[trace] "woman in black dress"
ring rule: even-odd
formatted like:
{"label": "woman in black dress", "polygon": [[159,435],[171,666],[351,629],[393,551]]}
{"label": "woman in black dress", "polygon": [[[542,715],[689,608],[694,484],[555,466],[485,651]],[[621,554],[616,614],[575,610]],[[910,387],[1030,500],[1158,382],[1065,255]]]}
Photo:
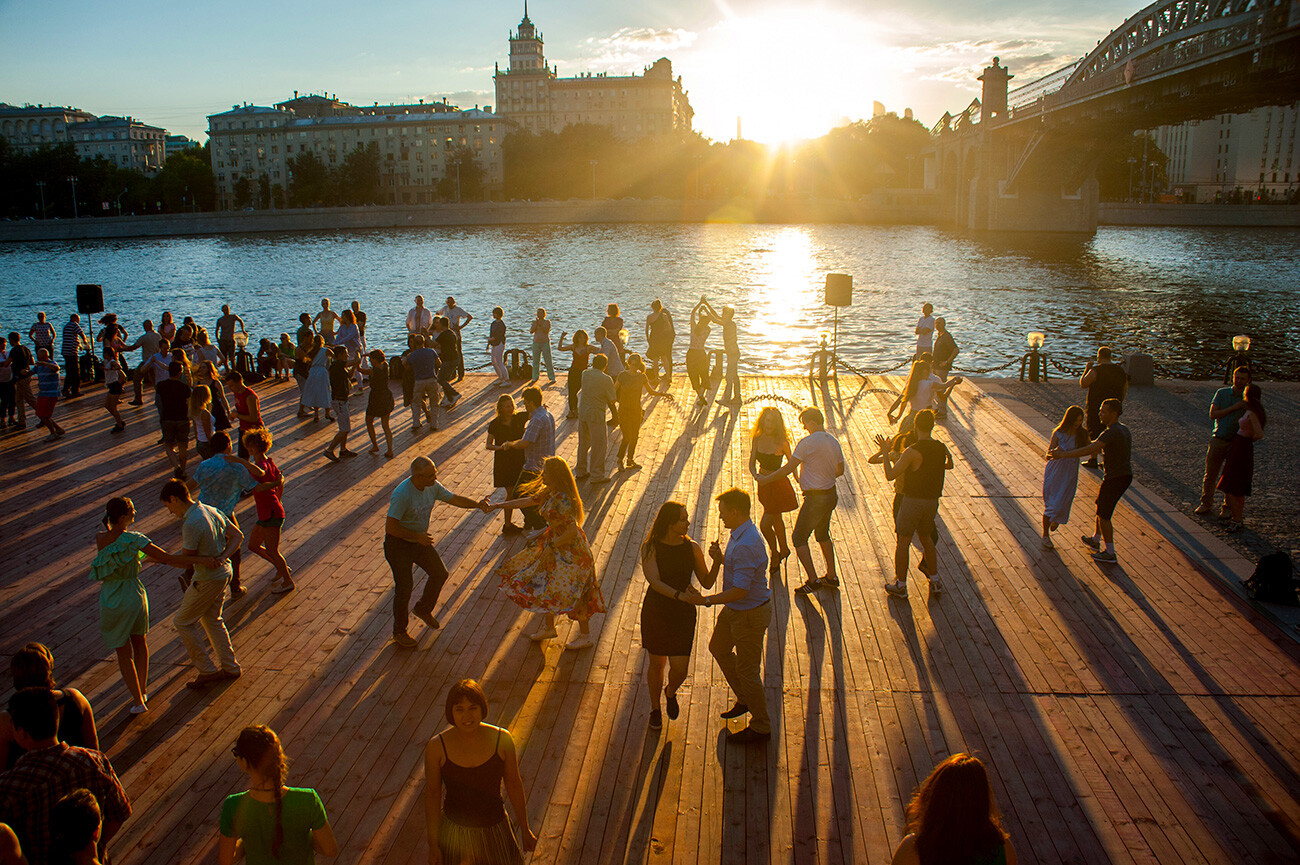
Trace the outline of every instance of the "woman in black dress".
{"label": "woman in black dress", "polygon": [[[503,448],[504,443],[522,440],[528,416],[526,412],[517,412],[512,396],[504,395],[498,399],[495,416],[488,426],[486,449],[494,454],[493,471],[494,486],[505,490],[506,498],[509,499],[518,483],[525,459],[525,451],[515,448]],[[504,509],[503,534],[511,534],[523,531],[523,527],[513,523],[512,518],[513,509]]]}
{"label": "woman in black dress", "polygon": [[568,419],[577,418],[578,400],[582,374],[588,366],[589,357],[595,350],[589,343],[589,337],[585,330],[579,330],[575,332],[573,342],[569,345],[565,345],[566,332],[561,332],[556,350],[572,352],[572,360],[567,376],[567,384],[569,407]]}
{"label": "woman in black dress", "polygon": [[[641,563],[648,585],[641,612],[642,645],[649,654],[647,682],[652,708],[648,727],[656,730],[661,728],[660,691],[664,692],[668,719],[677,719],[680,710],[675,692],[687,676],[690,653],[694,642],[696,608],[692,600],[700,595],[692,585],[692,574],[704,588],[712,588],[717,577],[711,578],[701,547],[687,535],[690,523],[686,506],[670,500],[662,505],[641,548]],[[666,688],[664,681],[665,661],[669,670]]]}
{"label": "woman in black dress", "polygon": [[365,415],[367,430],[372,444],[369,453],[380,453],[374,423],[376,419],[380,421],[387,447],[384,457],[393,458],[390,416],[395,407],[395,401],[389,385],[389,368],[383,352],[376,349],[367,354],[370,364],[369,378],[370,388]]}

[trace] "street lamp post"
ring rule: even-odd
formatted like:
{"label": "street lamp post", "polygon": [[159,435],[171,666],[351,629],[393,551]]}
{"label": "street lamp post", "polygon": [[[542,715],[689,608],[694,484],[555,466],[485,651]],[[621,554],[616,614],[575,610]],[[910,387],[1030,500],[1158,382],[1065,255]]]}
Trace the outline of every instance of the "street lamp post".
{"label": "street lamp post", "polygon": [[596,200],[596,167],[599,162],[593,158],[590,162],[592,170],[592,200]]}
{"label": "street lamp post", "polygon": [[72,191],[72,199],[74,207],[74,219],[78,218],[78,212],[75,188],[78,177],[69,175],[66,179],[71,183]]}
{"label": "street lamp post", "polygon": [[41,210],[41,217],[43,221],[46,217],[46,206],[44,196],[44,189],[47,184],[45,180],[39,180],[35,182],[40,194]]}

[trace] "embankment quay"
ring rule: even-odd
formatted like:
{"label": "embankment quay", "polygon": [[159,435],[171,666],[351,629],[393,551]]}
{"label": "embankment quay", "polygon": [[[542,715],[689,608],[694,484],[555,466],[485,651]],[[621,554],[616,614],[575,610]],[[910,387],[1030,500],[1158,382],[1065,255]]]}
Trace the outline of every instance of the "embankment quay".
{"label": "embankment quay", "polygon": [[[932,194],[901,192],[877,194],[857,202],[803,198],[742,201],[573,199],[568,201],[498,202],[405,206],[350,207],[102,217],[71,220],[28,220],[0,223],[0,243],[107,238],[156,237],[351,229],[366,230],[409,227],[572,224],[665,223],[816,224],[940,225],[941,208]],[[1300,206],[1282,205],[1240,206],[1101,203],[1098,208],[1100,225],[1300,227]]]}
{"label": "embankment quay", "polygon": [[[1244,599],[1235,583],[1252,564],[1138,480],[1115,512],[1120,564],[1100,567],[1077,538],[1091,527],[1097,476],[1082,471],[1073,516],[1051,551],[1039,547],[1044,435],[977,384],[959,387],[938,436],[955,455],[940,509],[939,564],[948,592],[928,598],[915,571],[909,600],[888,599],[882,588],[893,563],[892,486],[868,459],[901,378],[880,376],[814,388],[798,377],[746,377],[741,407],[696,406],[683,375],[648,408],[636,469],[581,491],[607,613],[593,620],[596,648],[574,653],[524,636],[536,619],[504,598],[492,571],[524,541],[500,534],[500,518],[440,507],[431,529],[451,573],[436,613],[443,628],[417,633],[419,648],[401,652],[390,641],[392,580],[381,549],[387,500],[415,455],[430,455],[449,489],[478,498],[492,488],[492,459],[482,443],[497,395],[489,376],[471,375],[441,430],[418,438],[394,415],[396,459],[367,455],[332,465],[321,454],[334,426],[295,419],[296,391],[291,383],[258,385],[286,480],[284,549],[299,588],[284,596],[269,593],[270,566],[245,557],[246,596],[225,612],[244,676],[200,694],[183,687],[191,670],[170,620],[180,599],[174,569],[145,568],[153,622],[150,712],[132,717],[115,661],[99,635],[96,587],[86,576],[104,503],[113,494],[135,499],[139,530],[170,551],[179,548],[179,528],[157,502],[166,471],[151,407],[127,409],[127,434],[112,437],[95,388],[60,412],[69,435],[52,446],[33,434],[0,436],[0,464],[13,506],[0,513],[0,543],[8,577],[0,592],[0,651],[8,655],[30,639],[52,646],[59,682],[85,691],[135,811],[111,845],[114,861],[131,865],[211,862],[222,799],[243,786],[229,747],[244,724],[267,723],[281,733],[291,764],[289,783],[319,790],[342,846],[339,862],[426,862],[422,747],[445,725],[442,700],[451,682],[470,675],[486,685],[492,721],[515,731],[538,847],[531,862],[886,863],[904,832],[904,803],[936,762],[957,750],[977,751],[989,765],[997,800],[1022,862],[1117,863],[1293,862],[1300,853],[1300,645],[1269,611]],[[719,715],[733,699],[706,646],[715,610],[701,611],[680,718],[650,732],[638,616],[646,588],[636,551],[662,501],[686,503],[696,537],[706,544],[723,534],[712,497],[733,484],[750,490],[748,431],[761,408],[822,405],[847,457],[832,529],[841,562],[841,589],[796,597],[802,577],[792,557],[776,578],[763,668],[775,734],[766,747],[725,745]],[[558,421],[558,453],[573,458],[577,428],[563,417],[563,393],[553,385],[543,392]],[[1135,427],[1136,449],[1159,447]],[[237,509],[242,524],[253,521],[251,500]]]}

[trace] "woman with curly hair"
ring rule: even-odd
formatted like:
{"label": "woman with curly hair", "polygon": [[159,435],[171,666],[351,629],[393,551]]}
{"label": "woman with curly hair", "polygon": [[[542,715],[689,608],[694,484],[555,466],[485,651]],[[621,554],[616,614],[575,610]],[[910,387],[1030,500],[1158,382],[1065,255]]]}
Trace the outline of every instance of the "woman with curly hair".
{"label": "woman with curly hair", "polygon": [[976,756],[959,752],[940,763],[919,786],[907,809],[907,835],[903,838],[892,859],[893,865],[1016,865],[1016,855],[1008,834],[1003,830],[985,767]]}

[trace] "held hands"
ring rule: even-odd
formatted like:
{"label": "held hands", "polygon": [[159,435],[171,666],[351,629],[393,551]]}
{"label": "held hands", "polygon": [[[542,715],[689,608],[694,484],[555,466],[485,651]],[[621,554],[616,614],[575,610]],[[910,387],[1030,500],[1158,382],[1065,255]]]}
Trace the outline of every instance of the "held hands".
{"label": "held hands", "polygon": [[705,606],[706,602],[701,593],[693,586],[689,586],[679,593],[684,602],[699,606]]}
{"label": "held hands", "polygon": [[725,563],[725,556],[718,541],[714,540],[710,545],[709,550],[710,557],[717,563]]}
{"label": "held hands", "polygon": [[479,501],[478,507],[483,513],[488,514],[497,509],[497,506],[489,501],[491,493],[489,494]]}

